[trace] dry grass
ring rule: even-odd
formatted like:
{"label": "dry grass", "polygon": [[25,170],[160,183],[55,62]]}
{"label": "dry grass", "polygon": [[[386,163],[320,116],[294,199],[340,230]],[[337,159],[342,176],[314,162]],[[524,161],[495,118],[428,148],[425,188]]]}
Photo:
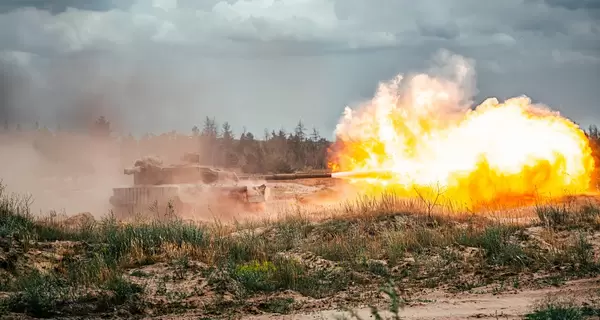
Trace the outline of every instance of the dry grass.
{"label": "dry grass", "polygon": [[267,312],[288,312],[310,308],[308,301],[321,301],[320,308],[329,307],[331,303],[349,305],[377,300],[378,287],[391,280],[402,284],[400,294],[409,295],[425,288],[435,288],[457,292],[500,282],[518,283],[522,286],[542,284],[544,280],[534,279],[534,274],[565,279],[585,276],[600,271],[596,238],[600,225],[598,206],[591,204],[580,206],[545,206],[533,209],[528,223],[517,223],[511,218],[500,220],[473,213],[461,213],[388,195],[359,198],[317,215],[305,212],[299,207],[276,220],[224,225],[218,223],[200,226],[175,219],[124,225],[109,217],[101,221],[82,220],[77,226],[53,219],[35,219],[28,214],[27,204],[0,192],[0,234],[5,253],[0,257],[2,282],[0,290],[6,293],[3,305],[5,311],[39,316],[108,314],[125,317],[138,313],[164,314],[193,308],[213,317],[225,316],[258,309]]}
{"label": "dry grass", "polygon": [[525,319],[530,320],[562,319],[567,320],[594,319],[600,316],[600,305],[599,301],[592,301],[583,305],[577,302],[572,299],[560,297],[549,296],[535,304],[533,310],[525,316]]}

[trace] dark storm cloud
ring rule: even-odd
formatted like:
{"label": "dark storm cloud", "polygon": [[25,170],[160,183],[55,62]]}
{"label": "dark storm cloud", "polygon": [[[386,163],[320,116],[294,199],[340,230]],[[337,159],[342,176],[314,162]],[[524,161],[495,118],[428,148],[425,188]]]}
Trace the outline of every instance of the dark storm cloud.
{"label": "dark storm cloud", "polygon": [[593,9],[600,10],[600,0],[544,0],[544,2],[550,6],[555,7],[560,7],[565,8],[570,10],[589,9]]}
{"label": "dark storm cloud", "polygon": [[424,36],[436,37],[445,39],[449,40],[457,38],[460,34],[460,31],[458,27],[455,23],[450,22],[442,24],[439,23],[437,24],[431,22],[421,21],[417,22],[420,34]]}
{"label": "dark storm cloud", "polygon": [[128,9],[134,1],[128,0],[113,1],[109,0],[3,0],[0,4],[0,12],[5,12],[24,7],[31,7],[43,10],[47,10],[54,14],[63,12],[69,8],[79,9],[83,10],[104,11],[117,8],[122,9]]}
{"label": "dark storm cloud", "polygon": [[598,118],[598,92],[591,84],[598,83],[600,70],[599,23],[590,12],[595,7],[591,1],[575,5],[557,0],[508,0],[501,2],[479,1],[333,0],[278,1],[209,0],[97,1],[4,1],[0,18],[0,59],[4,66],[1,90],[10,92],[2,99],[1,112],[14,118],[55,122],[59,120],[79,122],[105,113],[125,131],[137,133],[177,130],[188,131],[206,116],[216,117],[220,121],[230,121],[239,134],[243,126],[258,134],[265,128],[293,127],[300,118],[310,126],[314,125],[326,135],[332,132],[345,106],[371,97],[378,84],[401,73],[425,70],[432,54],[443,47],[476,60],[478,87],[477,100],[489,96],[505,97],[527,94],[581,122]]}
{"label": "dark storm cloud", "polygon": [[527,19],[519,22],[515,24],[515,30],[532,32],[540,36],[549,37],[553,37],[559,35],[565,35],[569,33],[568,28],[564,21],[558,19],[554,19],[550,17],[544,17],[546,18],[531,19]]}
{"label": "dark storm cloud", "polygon": [[4,125],[6,123],[12,124],[21,119],[24,115],[19,108],[15,107],[19,102],[20,97],[27,94],[25,91],[31,84],[29,75],[22,71],[14,61],[8,61],[0,59],[0,125]]}

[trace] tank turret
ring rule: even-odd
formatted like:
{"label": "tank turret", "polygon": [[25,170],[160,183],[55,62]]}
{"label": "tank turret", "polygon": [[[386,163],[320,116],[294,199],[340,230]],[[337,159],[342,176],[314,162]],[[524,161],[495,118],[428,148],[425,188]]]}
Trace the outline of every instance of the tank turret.
{"label": "tank turret", "polygon": [[226,171],[213,167],[199,165],[183,164],[184,165],[162,166],[137,166],[133,168],[124,169],[124,174],[129,175],[133,175],[134,179],[134,185],[154,185],[177,184],[187,184],[192,183],[213,184],[219,182],[236,182],[240,181],[235,172]]}

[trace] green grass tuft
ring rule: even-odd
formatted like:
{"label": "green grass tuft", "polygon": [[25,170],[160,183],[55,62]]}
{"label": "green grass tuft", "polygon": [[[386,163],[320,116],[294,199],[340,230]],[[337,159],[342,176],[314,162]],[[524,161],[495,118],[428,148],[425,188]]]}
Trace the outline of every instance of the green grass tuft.
{"label": "green grass tuft", "polygon": [[580,320],[600,317],[600,308],[596,306],[584,305],[586,306],[580,306],[569,300],[561,300],[557,298],[548,298],[537,304],[529,314],[525,315],[525,319],[530,320]]}

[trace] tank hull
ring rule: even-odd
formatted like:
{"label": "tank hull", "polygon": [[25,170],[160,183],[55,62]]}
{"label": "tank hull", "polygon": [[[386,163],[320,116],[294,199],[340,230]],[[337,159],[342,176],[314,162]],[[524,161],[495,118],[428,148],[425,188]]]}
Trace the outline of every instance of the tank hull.
{"label": "tank hull", "polygon": [[113,194],[109,201],[112,206],[114,215],[121,220],[135,216],[155,216],[178,215],[193,216],[200,213],[214,210],[217,211],[221,208],[249,211],[254,212],[264,210],[267,199],[269,195],[269,190],[266,185],[252,186],[225,185],[221,186],[209,186],[202,184],[174,184],[170,185],[141,185],[113,188]]}

